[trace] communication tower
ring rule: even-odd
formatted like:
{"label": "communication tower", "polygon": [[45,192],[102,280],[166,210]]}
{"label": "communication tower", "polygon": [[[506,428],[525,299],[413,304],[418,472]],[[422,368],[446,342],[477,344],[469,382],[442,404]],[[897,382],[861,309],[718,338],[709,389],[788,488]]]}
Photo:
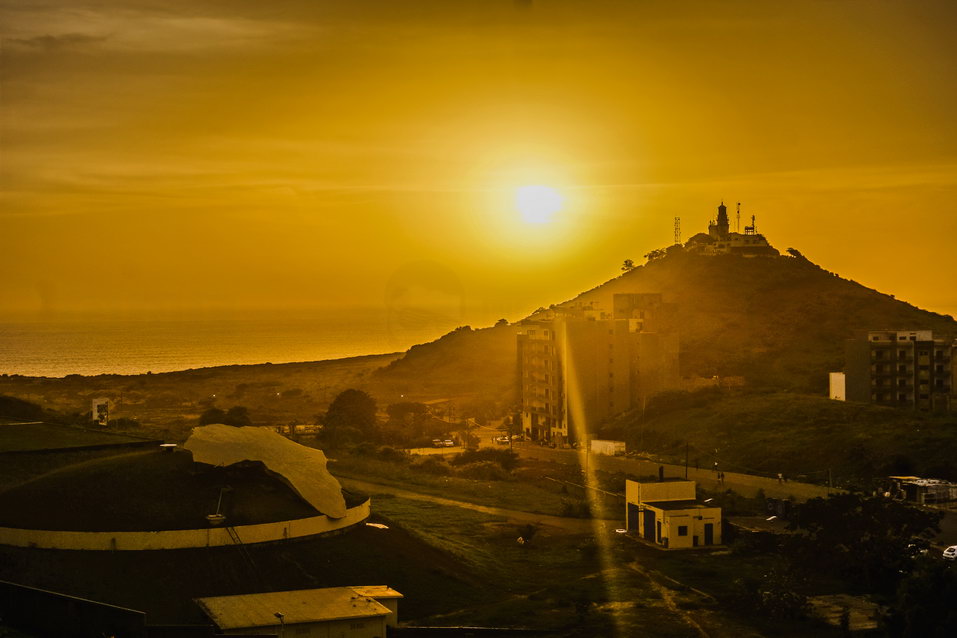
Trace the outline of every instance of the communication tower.
{"label": "communication tower", "polygon": [[740,209],[741,203],[739,202],[737,203],[736,216],[736,228],[735,232],[740,233]]}
{"label": "communication tower", "polygon": [[681,245],[680,217],[674,217],[674,241],[675,245]]}

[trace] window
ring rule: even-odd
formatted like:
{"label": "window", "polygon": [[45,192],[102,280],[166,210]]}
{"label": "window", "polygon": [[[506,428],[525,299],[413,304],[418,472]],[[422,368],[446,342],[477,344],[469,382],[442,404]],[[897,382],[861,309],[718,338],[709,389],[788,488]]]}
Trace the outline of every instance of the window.
{"label": "window", "polygon": [[352,630],[356,630],[363,629],[365,625],[361,622],[352,622],[354,623],[350,623],[350,629]]}
{"label": "window", "polygon": [[900,393],[899,395],[898,393],[898,398],[899,402],[906,402],[907,400],[907,395],[904,393]]}
{"label": "window", "polygon": [[308,635],[310,632],[310,628],[307,626],[301,626],[295,628],[295,634],[298,635]]}
{"label": "window", "polygon": [[686,526],[678,526],[678,536],[687,536],[688,534],[688,527]]}
{"label": "window", "polygon": [[901,365],[899,366],[898,367],[898,372],[903,374],[907,372],[907,366],[905,365]]}

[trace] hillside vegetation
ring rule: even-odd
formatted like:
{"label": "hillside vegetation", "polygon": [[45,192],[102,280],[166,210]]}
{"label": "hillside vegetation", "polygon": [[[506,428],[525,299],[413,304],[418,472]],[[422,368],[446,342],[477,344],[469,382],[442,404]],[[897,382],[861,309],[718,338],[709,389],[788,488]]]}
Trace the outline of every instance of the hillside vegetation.
{"label": "hillside vegetation", "polygon": [[716,459],[722,470],[775,476],[779,471],[796,479],[824,482],[829,471],[838,485],[894,474],[914,474],[939,478],[957,479],[957,415],[930,414],[869,405],[833,401],[826,398],[780,392],[764,393],[710,389],[693,392],[662,393],[650,402],[643,417],[638,410],[622,415],[604,427],[601,435],[627,439],[630,449],[644,450],[683,463],[687,446],[690,464],[710,468]]}

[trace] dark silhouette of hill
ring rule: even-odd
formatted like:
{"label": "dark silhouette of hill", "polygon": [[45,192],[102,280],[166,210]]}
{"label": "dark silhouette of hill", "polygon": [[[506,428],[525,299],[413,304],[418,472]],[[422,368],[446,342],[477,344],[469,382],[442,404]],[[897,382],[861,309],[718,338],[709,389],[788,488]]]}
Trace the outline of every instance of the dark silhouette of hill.
{"label": "dark silhouette of hill", "polygon": [[[670,325],[680,333],[681,371],[684,377],[742,376],[749,386],[819,393],[826,391],[827,372],[843,369],[844,341],[874,329],[931,329],[938,335],[957,337],[957,324],[952,317],[924,310],[825,270],[799,255],[747,258],[735,255],[706,256],[676,249],[557,306],[594,302],[611,309],[613,295],[621,293],[662,293],[665,302],[675,305]],[[413,347],[405,355],[373,375],[375,381],[434,396],[481,392],[502,394],[515,391],[515,326],[499,326],[482,330],[460,329],[433,342]]]}
{"label": "dark silhouette of hill", "polygon": [[672,249],[664,256],[578,296],[574,301],[596,301],[610,308],[614,293],[661,292],[665,302],[676,304],[672,326],[680,332],[681,364],[683,376],[743,376],[750,385],[818,392],[826,389],[826,372],[843,369],[845,339],[860,337],[868,330],[891,329],[929,329],[942,336],[957,337],[957,324],[952,317],[924,310],[825,270],[799,255],[747,258],[734,255],[705,256]]}
{"label": "dark silhouette of hill", "polygon": [[460,327],[435,341],[414,346],[407,351],[405,355],[373,373],[370,387],[377,395],[396,396],[400,394],[417,399],[474,396],[510,402],[514,400],[516,373],[516,337],[518,330],[516,326],[501,323],[493,327],[474,330],[468,326]]}

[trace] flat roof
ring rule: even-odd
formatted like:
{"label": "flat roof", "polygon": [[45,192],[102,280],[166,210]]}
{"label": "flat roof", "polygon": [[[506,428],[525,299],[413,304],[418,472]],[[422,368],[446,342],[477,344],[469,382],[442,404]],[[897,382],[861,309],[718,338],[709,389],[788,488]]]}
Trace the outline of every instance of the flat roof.
{"label": "flat roof", "polygon": [[385,585],[376,585],[372,586],[353,586],[349,588],[362,595],[377,599],[398,598],[405,598],[402,594],[395,590]]}
{"label": "flat roof", "polygon": [[219,629],[223,630],[258,627],[279,626],[280,622],[276,614],[282,614],[284,624],[298,624],[345,619],[377,617],[389,615],[390,610],[370,597],[361,594],[351,587],[336,587],[227,596],[200,598],[194,600]]}
{"label": "flat roof", "polygon": [[663,510],[698,509],[711,509],[709,508],[720,509],[716,506],[712,506],[700,504],[693,500],[681,500],[679,501],[667,501],[647,502],[643,504],[647,507],[651,507]]}

